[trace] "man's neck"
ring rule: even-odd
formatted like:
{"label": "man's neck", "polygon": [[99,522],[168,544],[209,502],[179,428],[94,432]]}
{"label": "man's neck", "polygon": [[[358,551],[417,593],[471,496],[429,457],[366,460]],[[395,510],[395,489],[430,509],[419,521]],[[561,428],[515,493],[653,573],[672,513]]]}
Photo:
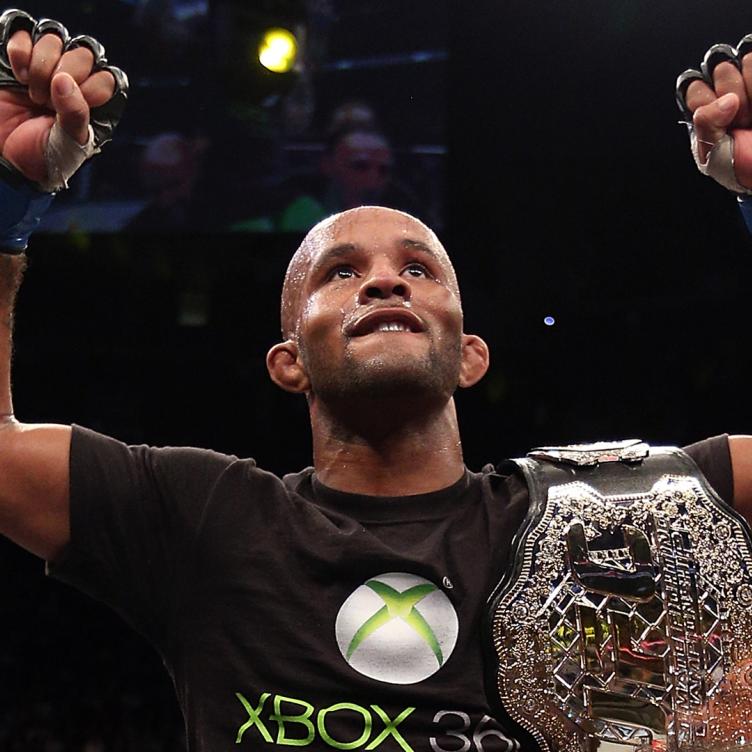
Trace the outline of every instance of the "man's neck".
{"label": "man's neck", "polygon": [[320,408],[311,410],[315,472],[318,480],[329,487],[346,492],[380,496],[404,496],[431,492],[450,486],[463,475],[464,465],[454,404],[452,399],[440,409],[411,418],[387,409],[372,420],[360,420],[356,426],[353,421],[337,420],[329,411]]}

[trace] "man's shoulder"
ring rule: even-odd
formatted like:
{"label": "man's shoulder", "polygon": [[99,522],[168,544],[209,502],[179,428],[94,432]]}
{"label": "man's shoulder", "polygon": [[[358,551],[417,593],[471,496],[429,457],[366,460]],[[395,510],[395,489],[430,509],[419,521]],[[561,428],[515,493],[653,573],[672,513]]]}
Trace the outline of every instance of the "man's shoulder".
{"label": "man's shoulder", "polygon": [[684,451],[693,459],[711,486],[726,503],[733,506],[734,502],[734,491],[733,472],[729,447],[728,434],[720,434],[683,447]]}
{"label": "man's shoulder", "polygon": [[281,480],[287,490],[307,498],[311,495],[312,480],[314,472],[314,468],[310,466],[297,472],[289,473],[283,475]]}

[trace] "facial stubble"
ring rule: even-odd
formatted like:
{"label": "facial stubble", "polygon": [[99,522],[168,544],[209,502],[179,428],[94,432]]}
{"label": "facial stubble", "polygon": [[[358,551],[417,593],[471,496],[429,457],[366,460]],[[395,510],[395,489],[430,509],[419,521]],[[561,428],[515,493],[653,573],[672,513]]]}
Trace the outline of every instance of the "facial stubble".
{"label": "facial stubble", "polygon": [[[428,350],[421,354],[413,353],[400,354],[397,349],[391,350],[387,341],[383,350],[375,355],[360,355],[351,338],[346,340],[341,363],[335,363],[326,353],[305,346],[304,342],[299,342],[301,356],[311,382],[311,392],[315,397],[332,406],[378,401],[386,407],[396,401],[411,400],[417,403],[445,403],[452,395],[458,385],[461,355],[461,335],[451,336],[443,336],[438,343],[432,336]],[[402,335],[380,334],[384,338]],[[426,333],[417,336],[431,336]]]}

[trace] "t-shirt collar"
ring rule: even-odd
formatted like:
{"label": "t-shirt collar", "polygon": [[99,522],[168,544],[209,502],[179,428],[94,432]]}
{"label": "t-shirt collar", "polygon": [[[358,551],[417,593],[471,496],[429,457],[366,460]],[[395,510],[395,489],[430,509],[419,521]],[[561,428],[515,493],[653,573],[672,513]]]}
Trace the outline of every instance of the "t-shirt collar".
{"label": "t-shirt collar", "polygon": [[442,517],[449,511],[455,507],[458,499],[469,486],[470,474],[466,468],[462,476],[454,483],[447,487],[431,492],[405,496],[374,496],[350,493],[331,488],[320,482],[313,472],[310,477],[313,501],[323,506],[348,515],[362,521],[370,520],[375,521],[386,520],[394,522]]}

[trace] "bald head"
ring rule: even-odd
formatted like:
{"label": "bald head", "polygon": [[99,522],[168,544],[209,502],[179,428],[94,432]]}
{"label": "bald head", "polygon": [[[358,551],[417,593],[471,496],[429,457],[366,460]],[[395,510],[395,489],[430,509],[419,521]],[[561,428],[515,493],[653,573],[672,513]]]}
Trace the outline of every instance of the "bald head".
{"label": "bald head", "polygon": [[369,242],[368,225],[382,224],[393,228],[395,232],[404,237],[404,241],[422,244],[436,256],[445,270],[453,293],[459,298],[459,289],[455,273],[447,253],[433,230],[412,215],[396,210],[382,207],[366,206],[348,210],[324,219],[310,230],[291,259],[285,277],[282,294],[281,309],[282,335],[284,339],[295,339],[297,326],[304,299],[306,284],[311,268],[325,251],[348,239],[358,237],[360,228],[362,235],[361,243]]}

